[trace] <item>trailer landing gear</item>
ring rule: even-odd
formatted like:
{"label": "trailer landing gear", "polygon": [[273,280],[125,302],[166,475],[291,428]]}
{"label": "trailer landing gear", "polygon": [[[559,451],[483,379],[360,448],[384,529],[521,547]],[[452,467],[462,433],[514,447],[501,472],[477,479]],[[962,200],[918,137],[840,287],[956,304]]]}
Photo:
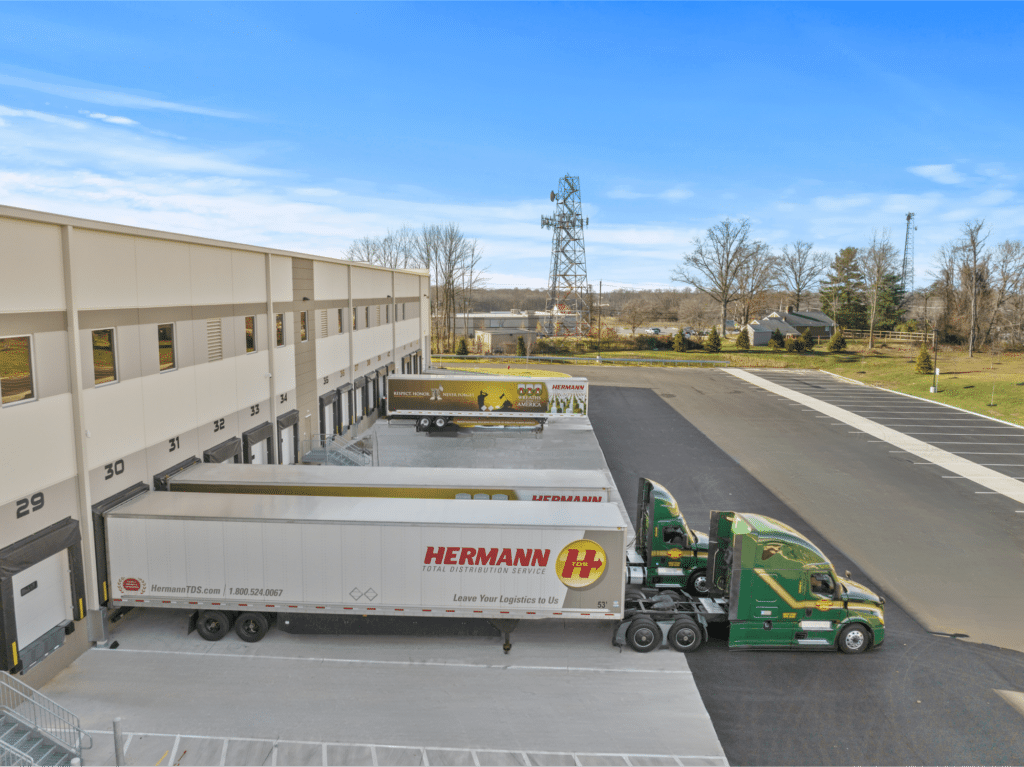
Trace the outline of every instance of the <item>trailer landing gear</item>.
{"label": "trailer landing gear", "polygon": [[510,639],[510,635],[518,625],[519,619],[489,619],[489,623],[496,629],[504,634],[504,641],[503,648],[505,655],[510,652],[512,645]]}

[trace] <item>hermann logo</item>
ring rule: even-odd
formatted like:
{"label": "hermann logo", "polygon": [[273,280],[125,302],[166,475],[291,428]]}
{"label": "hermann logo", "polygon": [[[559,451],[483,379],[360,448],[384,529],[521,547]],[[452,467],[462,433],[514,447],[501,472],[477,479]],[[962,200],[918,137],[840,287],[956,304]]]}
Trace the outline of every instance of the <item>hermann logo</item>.
{"label": "hermann logo", "polygon": [[597,583],[603,575],[606,567],[606,557],[603,548],[594,541],[583,539],[569,544],[562,549],[556,561],[556,573],[560,581],[569,588],[579,589],[588,587]]}

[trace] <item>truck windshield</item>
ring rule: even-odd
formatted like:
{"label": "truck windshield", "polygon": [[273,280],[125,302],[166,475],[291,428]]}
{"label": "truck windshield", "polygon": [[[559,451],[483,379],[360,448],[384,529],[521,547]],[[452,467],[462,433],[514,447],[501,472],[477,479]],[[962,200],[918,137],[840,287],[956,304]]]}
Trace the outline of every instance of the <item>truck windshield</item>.
{"label": "truck windshield", "polygon": [[832,579],[830,573],[813,573],[810,577],[810,590],[812,594],[831,598],[835,592],[835,587]]}

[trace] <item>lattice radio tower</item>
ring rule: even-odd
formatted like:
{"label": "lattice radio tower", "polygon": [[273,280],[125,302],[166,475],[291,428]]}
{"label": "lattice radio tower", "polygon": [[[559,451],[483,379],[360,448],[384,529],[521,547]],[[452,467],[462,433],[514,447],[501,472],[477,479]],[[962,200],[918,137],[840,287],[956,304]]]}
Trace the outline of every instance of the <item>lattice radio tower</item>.
{"label": "lattice radio tower", "polygon": [[567,175],[560,179],[558,192],[551,191],[550,200],[558,203],[554,213],[551,217],[542,216],[541,222],[542,228],[552,228],[552,255],[547,309],[550,313],[544,330],[550,335],[581,336],[589,335],[590,325],[585,249],[583,229],[589,224],[589,219],[582,216],[579,177]]}
{"label": "lattice radio tower", "polygon": [[907,224],[902,271],[902,287],[904,292],[904,296],[907,297],[914,291],[914,233],[917,228],[914,222],[915,214],[911,212],[906,215]]}

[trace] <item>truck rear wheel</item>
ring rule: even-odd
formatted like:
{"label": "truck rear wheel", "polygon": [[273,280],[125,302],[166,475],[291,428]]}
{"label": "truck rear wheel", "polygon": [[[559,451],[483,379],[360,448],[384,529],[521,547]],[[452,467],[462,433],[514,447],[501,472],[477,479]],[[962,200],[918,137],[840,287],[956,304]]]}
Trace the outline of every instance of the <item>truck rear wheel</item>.
{"label": "truck rear wheel", "polygon": [[641,616],[633,621],[626,633],[626,639],[629,645],[637,652],[646,653],[658,648],[662,641],[662,630],[652,618]]}
{"label": "truck rear wheel", "polygon": [[870,631],[864,624],[858,623],[852,623],[843,628],[839,635],[838,644],[840,651],[850,654],[856,654],[864,652],[870,644],[871,639],[870,635]]}
{"label": "truck rear wheel", "polygon": [[444,417],[438,417],[434,420],[434,424],[437,429],[443,429],[448,421]]}
{"label": "truck rear wheel", "polygon": [[258,641],[264,637],[269,629],[269,621],[263,613],[247,612],[239,615],[235,622],[235,629],[236,633],[243,641],[252,643]]}
{"label": "truck rear wheel", "polygon": [[220,611],[200,611],[196,625],[196,630],[202,638],[208,641],[217,641],[223,638],[227,634],[231,627],[232,623],[230,616],[224,612]]}
{"label": "truck rear wheel", "polygon": [[667,636],[668,643],[677,651],[686,653],[697,651],[703,642],[703,634],[699,625],[690,618],[684,617],[675,621],[669,629]]}
{"label": "truck rear wheel", "polygon": [[429,417],[423,417],[417,420],[418,431],[428,431],[430,427],[431,421]]}

